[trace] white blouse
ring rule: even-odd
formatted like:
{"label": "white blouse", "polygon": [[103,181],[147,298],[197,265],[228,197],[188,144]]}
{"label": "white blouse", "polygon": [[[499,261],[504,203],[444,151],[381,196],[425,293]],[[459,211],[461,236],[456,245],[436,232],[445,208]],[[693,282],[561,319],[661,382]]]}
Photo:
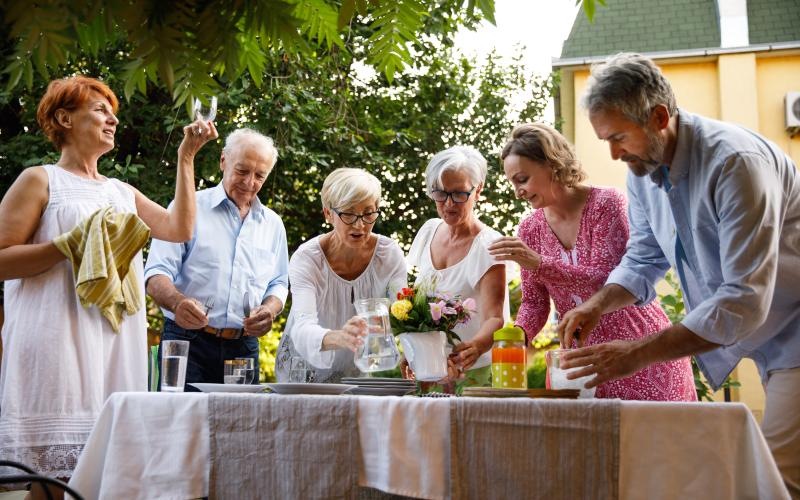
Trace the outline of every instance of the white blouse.
{"label": "white blouse", "polygon": [[[434,234],[440,225],[445,223],[441,219],[435,218],[427,221],[420,229],[414,239],[407,258],[408,265],[418,267],[417,281],[438,273],[437,291],[461,295],[462,300],[471,297],[478,303],[478,311],[468,323],[456,326],[453,330],[463,341],[470,341],[476,336],[483,322],[479,293],[477,287],[481,279],[490,268],[505,263],[496,259],[488,252],[488,247],[492,242],[501,237],[500,233],[488,227],[484,227],[474,239],[466,256],[459,262],[443,269],[437,269],[433,266],[430,249]],[[479,368],[491,364],[491,355],[488,351],[478,358],[472,368]],[[503,310],[504,322],[510,322],[510,315],[508,291],[506,286]]]}
{"label": "white blouse", "polygon": [[359,371],[354,365],[354,353],[346,349],[322,351],[322,339],[328,331],[341,328],[356,312],[352,302],[361,298],[386,297],[393,299],[401,288],[407,286],[407,270],[402,250],[394,240],[378,234],[378,240],[373,255],[366,269],[354,280],[343,279],[332,270],[320,245],[320,235],[301,245],[292,256],[289,266],[289,277],[292,303],[286,327],[279,346],[276,364],[276,376],[280,382],[288,380],[289,360],[292,355],[302,355],[315,369],[314,382],[335,381],[343,376],[358,375]]}

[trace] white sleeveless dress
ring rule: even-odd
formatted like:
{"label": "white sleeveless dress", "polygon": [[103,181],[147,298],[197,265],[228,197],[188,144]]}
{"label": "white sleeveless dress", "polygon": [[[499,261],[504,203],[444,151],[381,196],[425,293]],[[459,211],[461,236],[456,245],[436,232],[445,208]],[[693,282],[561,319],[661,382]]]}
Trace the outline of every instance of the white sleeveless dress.
{"label": "white sleeveless dress", "polygon": [[[71,263],[65,260],[40,275],[5,282],[4,324],[2,330],[3,352],[0,376],[0,458],[22,462],[51,477],[69,477],[106,398],[116,391],[145,391],[147,384],[146,343],[146,315],[144,306],[134,316],[124,316],[119,334],[114,332],[95,306],[84,309],[77,298]],[[128,186],[117,180],[94,181],[77,176],[53,165],[46,165],[49,182],[49,199],[31,243],[47,242],[74,227],[98,209],[110,205],[120,212],[136,212],[134,194]],[[143,266],[141,251],[133,260],[143,298]]]}

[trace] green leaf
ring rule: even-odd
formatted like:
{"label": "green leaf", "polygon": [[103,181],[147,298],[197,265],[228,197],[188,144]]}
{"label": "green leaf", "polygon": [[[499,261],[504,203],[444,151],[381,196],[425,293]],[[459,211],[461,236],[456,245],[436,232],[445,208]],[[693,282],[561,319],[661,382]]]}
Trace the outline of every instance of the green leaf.
{"label": "green leaf", "polygon": [[344,27],[349,25],[355,13],[356,5],[356,0],[343,0],[341,6],[339,10],[337,27],[341,30]]}
{"label": "green leaf", "polygon": [[173,89],[175,82],[175,76],[173,68],[171,62],[167,58],[162,55],[158,61],[158,73],[166,85],[168,89]]}
{"label": "green leaf", "polygon": [[134,92],[137,88],[144,94],[143,88],[146,90],[146,80],[147,76],[144,67],[144,61],[141,59],[137,59],[128,63],[123,67],[122,78],[124,82],[124,95],[127,102],[130,102]]}
{"label": "green leaf", "polygon": [[323,0],[298,0],[293,14],[302,21],[301,31],[325,44],[329,49],[335,45],[343,48],[343,44],[338,32],[338,26],[339,16],[336,10]]}
{"label": "green leaf", "polygon": [[9,80],[6,87],[7,92],[14,88],[20,80],[23,74],[24,69],[24,65],[21,60],[16,60],[8,66],[4,72],[9,73]]}
{"label": "green leaf", "polygon": [[496,22],[494,14],[495,12],[495,4],[494,0],[477,0],[477,6],[481,13],[484,18],[489,21],[492,25],[496,25]]}
{"label": "green leaf", "polygon": [[[595,0],[583,0],[583,9],[586,16],[589,21],[593,22],[595,11]],[[576,0],[576,5],[582,1],[580,0]]]}

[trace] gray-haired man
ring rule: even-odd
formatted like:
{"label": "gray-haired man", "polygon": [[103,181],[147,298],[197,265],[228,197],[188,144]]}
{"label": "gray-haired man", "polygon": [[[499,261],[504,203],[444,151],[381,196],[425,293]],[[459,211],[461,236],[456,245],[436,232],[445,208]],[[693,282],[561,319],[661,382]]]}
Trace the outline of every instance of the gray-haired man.
{"label": "gray-haired man", "polygon": [[702,117],[677,108],[671,86],[654,62],[637,54],[621,54],[594,68],[584,102],[597,137],[608,142],[612,158],[626,162],[629,168],[628,182],[630,237],[627,252],[600,292],[565,315],[558,329],[567,346],[579,328],[582,342],[602,315],[633,303],[644,303],[655,298],[654,285],[671,266],[677,271],[688,312],[683,321],[640,341],[619,341],[582,348],[565,357],[565,367],[584,366],[575,376],[596,374],[589,387],[625,376],[655,362],[696,354],[699,366],[713,386],[717,389],[743,356],[754,359],[766,389],[766,405],[762,429],[789,491],[795,498],[800,497],[800,337],[800,178],[792,160],[768,139],[747,129]]}

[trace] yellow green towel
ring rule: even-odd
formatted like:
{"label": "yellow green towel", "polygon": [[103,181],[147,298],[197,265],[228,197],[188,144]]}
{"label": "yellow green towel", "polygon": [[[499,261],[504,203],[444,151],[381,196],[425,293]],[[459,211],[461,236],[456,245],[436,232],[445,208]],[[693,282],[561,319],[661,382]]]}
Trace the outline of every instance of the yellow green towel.
{"label": "yellow green towel", "polygon": [[55,238],[52,243],[71,261],[76,281],[76,290],[81,303],[85,307],[95,304],[115,332],[119,331],[123,311],[130,315],[134,314],[144,304],[132,262],[135,255],[143,248],[149,237],[150,231],[144,222],[134,213],[116,213],[110,206],[95,212],[73,229]]}

